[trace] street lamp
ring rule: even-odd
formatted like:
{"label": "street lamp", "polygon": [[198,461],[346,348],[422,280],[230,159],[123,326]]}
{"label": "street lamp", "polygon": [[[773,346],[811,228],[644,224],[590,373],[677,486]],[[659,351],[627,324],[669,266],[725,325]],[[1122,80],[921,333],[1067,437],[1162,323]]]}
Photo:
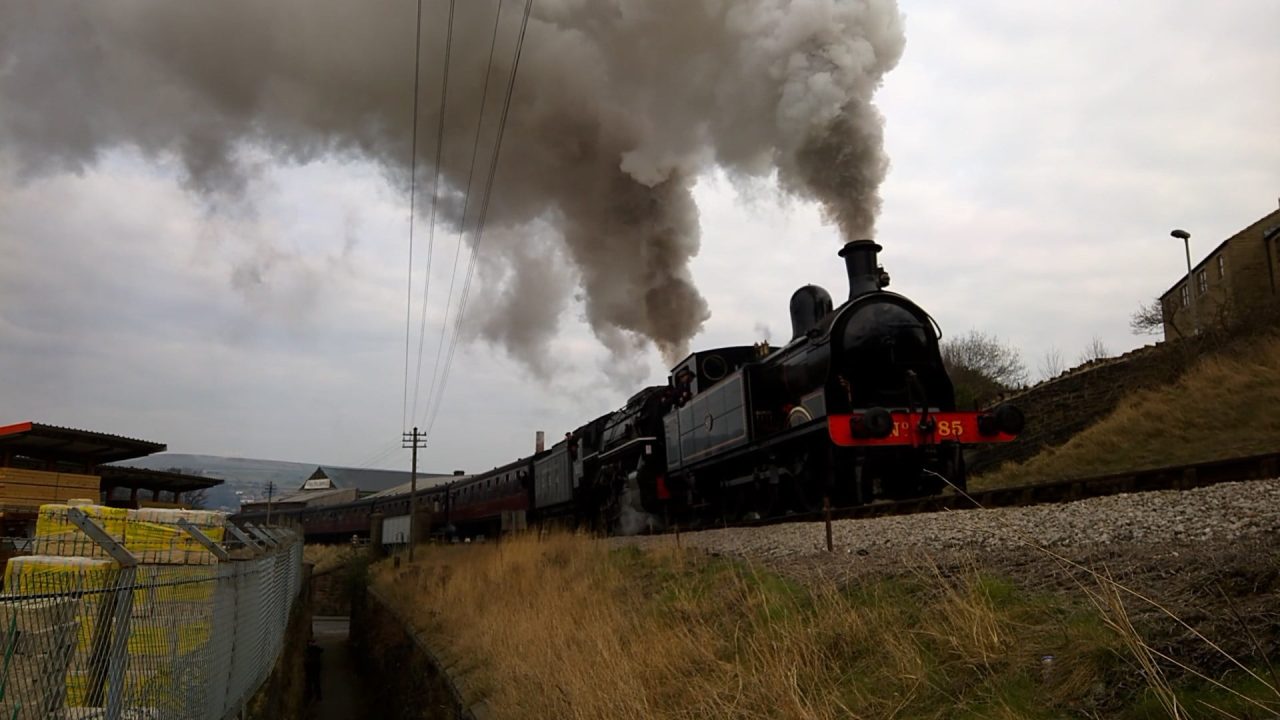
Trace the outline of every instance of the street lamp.
{"label": "street lamp", "polygon": [[1191,299],[1192,316],[1194,331],[1197,336],[1200,332],[1200,326],[1198,320],[1197,294],[1196,289],[1193,284],[1191,258],[1189,248],[1189,243],[1190,235],[1187,231],[1180,229],[1175,229],[1169,234],[1173,237],[1184,241],[1184,247],[1186,255],[1187,269],[1187,282],[1186,287]]}

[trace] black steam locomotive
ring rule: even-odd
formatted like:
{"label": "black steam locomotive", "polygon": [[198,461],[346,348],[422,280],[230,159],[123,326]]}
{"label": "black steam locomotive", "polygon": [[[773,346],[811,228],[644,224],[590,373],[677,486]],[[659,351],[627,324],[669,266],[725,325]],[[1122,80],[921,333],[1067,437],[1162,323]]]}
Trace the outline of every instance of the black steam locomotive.
{"label": "black steam locomotive", "polygon": [[[902,498],[936,494],[948,485],[965,488],[963,449],[967,444],[1010,441],[1023,429],[1023,414],[1008,404],[983,413],[957,411],[953,388],[940,356],[938,326],[926,312],[903,295],[885,291],[889,278],[877,262],[878,245],[868,239],[847,243],[840,253],[845,261],[850,285],[848,300],[836,308],[828,291],[811,285],[798,289],[791,298],[792,339],[777,350],[764,345],[718,348],[694,353],[673,368],[668,387],[645,389],[610,420],[635,426],[628,444],[639,444],[638,453],[624,454],[626,446],[603,440],[600,471],[582,480],[595,483],[587,511],[598,505],[612,525],[626,528],[628,515],[651,520],[763,516],[817,509],[826,497],[836,504],[866,503],[879,498]],[[588,435],[567,441],[592,450]]]}
{"label": "black steam locomotive", "polygon": [[[666,386],[647,387],[631,397],[623,408],[588,422],[549,449],[484,473],[428,490],[419,499],[422,532],[490,534],[531,521],[562,521],[625,534],[657,529],[672,522],[694,524],[816,510],[827,500],[837,505],[938,494],[945,486],[966,487],[963,449],[967,444],[1011,441],[1023,428],[1023,415],[1013,406],[1001,405],[988,412],[958,411],[939,347],[939,331],[932,317],[908,298],[885,290],[889,278],[876,261],[880,246],[867,239],[847,243],[841,251],[849,277],[849,298],[837,308],[826,290],[808,284],[791,297],[792,340],[779,349],[764,344],[716,348],[694,353],[673,368]],[[408,512],[404,498],[375,498],[341,507],[299,511],[308,535],[367,531],[369,513]],[[338,516],[348,518],[342,528],[329,527]]]}

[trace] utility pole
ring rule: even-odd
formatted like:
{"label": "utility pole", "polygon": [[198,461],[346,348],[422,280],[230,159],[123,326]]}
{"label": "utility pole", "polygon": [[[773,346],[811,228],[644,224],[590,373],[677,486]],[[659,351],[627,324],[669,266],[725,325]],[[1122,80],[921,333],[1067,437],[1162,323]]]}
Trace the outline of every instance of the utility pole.
{"label": "utility pole", "polygon": [[427,447],[416,425],[410,433],[402,433],[402,448],[411,448],[412,452],[410,500],[409,505],[409,536],[408,541],[409,562],[412,563],[414,559],[414,547],[416,543],[415,529],[417,518],[417,461],[418,449]]}
{"label": "utility pole", "polygon": [[271,506],[274,487],[274,482],[269,481],[267,488],[267,509],[266,524],[270,526],[271,520]]}

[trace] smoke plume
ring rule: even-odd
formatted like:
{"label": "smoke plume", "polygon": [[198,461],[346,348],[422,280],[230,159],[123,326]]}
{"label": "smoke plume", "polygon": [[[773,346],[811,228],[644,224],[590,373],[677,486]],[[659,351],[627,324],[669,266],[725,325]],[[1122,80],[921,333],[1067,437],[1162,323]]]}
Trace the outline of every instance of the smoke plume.
{"label": "smoke plume", "polygon": [[[480,249],[486,263],[503,265],[504,288],[477,293],[481,332],[537,367],[577,282],[587,321],[601,342],[620,355],[650,340],[670,358],[681,354],[710,314],[688,266],[699,248],[700,230],[691,188],[698,174],[716,165],[735,176],[777,176],[787,192],[816,200],[847,237],[871,236],[887,164],[882,149],[882,121],[871,100],[885,72],[897,64],[904,42],[900,15],[893,0],[535,0],[487,221],[497,241]],[[165,0],[42,0],[0,4],[0,149],[25,175],[80,171],[114,148],[129,147],[158,160],[178,159],[190,188],[215,206],[241,194],[253,170],[244,158],[265,154],[278,162],[304,163],[324,157],[372,160],[401,188],[408,185],[415,4],[412,0],[220,0],[214,3]],[[440,168],[443,217],[453,227],[473,225],[480,203],[473,200],[462,217],[497,2],[457,2]],[[430,191],[448,2],[428,0],[424,7],[419,153],[419,187]],[[523,3],[504,0],[472,194],[481,190]],[[561,257],[571,273],[542,272],[549,256]],[[555,248],[546,252],[517,247],[549,237]]]}

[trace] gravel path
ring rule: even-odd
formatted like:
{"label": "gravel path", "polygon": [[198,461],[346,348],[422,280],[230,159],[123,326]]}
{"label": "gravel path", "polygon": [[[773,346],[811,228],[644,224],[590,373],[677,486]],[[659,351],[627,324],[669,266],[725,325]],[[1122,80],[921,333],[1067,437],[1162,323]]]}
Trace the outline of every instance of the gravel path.
{"label": "gravel path", "polygon": [[[919,557],[963,551],[982,555],[1037,546],[1054,549],[1095,549],[1112,545],[1140,545],[1229,544],[1242,539],[1280,541],[1280,478],[1270,480],[1223,484],[1189,491],[1165,491],[1110,496],[1054,505],[945,512],[833,521],[834,554],[857,557],[860,564],[901,558],[904,554]],[[730,528],[681,534],[682,546],[770,562],[825,554],[824,524],[819,521],[752,528]],[[618,539],[619,543],[648,546],[673,544],[673,535]]]}

